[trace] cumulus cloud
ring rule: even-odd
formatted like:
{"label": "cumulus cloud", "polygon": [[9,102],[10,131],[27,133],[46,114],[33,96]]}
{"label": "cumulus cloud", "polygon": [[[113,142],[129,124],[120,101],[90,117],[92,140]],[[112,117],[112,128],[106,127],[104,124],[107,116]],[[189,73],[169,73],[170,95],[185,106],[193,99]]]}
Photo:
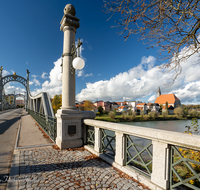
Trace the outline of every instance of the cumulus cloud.
{"label": "cumulus cloud", "polygon": [[170,76],[162,74],[157,66],[155,66],[156,58],[152,56],[142,57],[140,64],[136,66],[125,72],[117,74],[116,76],[107,80],[102,80],[92,83],[86,83],[86,88],[81,91],[75,98],[80,101],[88,99],[93,101],[99,99],[114,101],[123,100],[125,96],[127,100],[136,100],[141,99],[147,102],[154,102],[156,98],[158,89],[160,85],[162,94],[168,94],[173,93],[180,99],[182,103],[190,103],[196,101],[200,101],[200,82],[197,80],[200,80],[200,76],[197,71],[200,70],[200,65],[195,64],[199,59],[198,55],[195,54],[181,64],[182,68],[182,72],[175,81],[173,85],[168,87],[162,84],[167,84],[170,80]]}
{"label": "cumulus cloud", "polygon": [[12,83],[7,83],[4,87],[5,94],[13,94],[15,91],[15,94],[20,94],[21,92],[21,94],[25,92],[26,92],[25,88],[17,87],[11,84],[14,84],[11,82]]}
{"label": "cumulus cloud", "polygon": [[9,71],[4,70],[3,69],[2,74],[3,77],[10,74]]}
{"label": "cumulus cloud", "polygon": [[159,81],[161,77],[163,77],[161,73],[157,70],[160,70],[156,67],[151,68],[151,69],[146,71],[146,68],[148,68],[148,64],[152,65],[155,63],[155,59],[152,55],[148,57],[143,57],[141,63],[136,67],[131,68],[128,72],[120,73],[114,77],[108,80],[101,80],[94,83],[86,83],[86,88],[81,91],[82,92],[78,94],[76,98],[80,101],[85,99],[94,100],[97,98],[99,99],[108,100],[122,100],[124,96],[128,99],[135,99],[140,98],[144,96],[144,94],[148,94],[156,91],[158,87],[154,84],[155,80]]}
{"label": "cumulus cloud", "polygon": [[84,70],[79,70],[81,71],[77,71],[77,76],[80,77],[84,75]]}
{"label": "cumulus cloud", "polygon": [[29,85],[31,83],[36,85],[34,86],[40,86],[41,82],[40,84],[39,80],[35,79],[39,76],[33,74],[33,75],[30,76],[33,77],[32,81],[30,81],[30,82]]}
{"label": "cumulus cloud", "polygon": [[48,74],[45,72],[43,72],[41,76],[42,79],[46,79],[48,77],[46,75]]}
{"label": "cumulus cloud", "polygon": [[61,94],[62,90],[62,83],[58,80],[58,76],[60,73],[60,67],[62,59],[63,58],[59,58],[55,63],[54,61],[54,68],[50,71],[49,76],[49,80],[47,80],[42,84],[42,88],[38,89],[36,89],[33,91],[31,91],[32,96],[33,95],[36,95],[40,93],[41,92],[47,92],[52,96],[54,96],[56,94]]}

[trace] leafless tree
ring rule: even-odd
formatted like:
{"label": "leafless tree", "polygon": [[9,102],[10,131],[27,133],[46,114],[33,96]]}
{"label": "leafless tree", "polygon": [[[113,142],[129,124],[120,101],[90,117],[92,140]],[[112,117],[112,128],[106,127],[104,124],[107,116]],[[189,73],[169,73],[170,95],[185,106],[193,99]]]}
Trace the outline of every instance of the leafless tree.
{"label": "leafless tree", "polygon": [[191,56],[196,53],[200,54],[199,53],[200,45],[199,38],[200,40],[199,32],[200,34],[200,0],[104,0],[104,12],[111,13],[111,17],[116,13],[121,13],[121,19],[116,21],[117,25],[114,27],[118,27],[123,35],[126,41],[131,34],[140,34],[140,40],[144,40],[144,43],[147,43],[149,48],[158,47],[159,55],[162,61],[159,68],[173,72],[173,82],[182,71],[180,63],[187,60]]}

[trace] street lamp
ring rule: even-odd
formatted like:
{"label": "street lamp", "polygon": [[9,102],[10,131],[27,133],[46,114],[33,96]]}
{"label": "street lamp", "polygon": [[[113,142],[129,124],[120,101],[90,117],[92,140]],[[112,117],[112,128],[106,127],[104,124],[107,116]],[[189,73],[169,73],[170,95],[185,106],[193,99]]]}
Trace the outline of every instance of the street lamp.
{"label": "street lamp", "polygon": [[[78,40],[78,44],[76,48],[74,44],[72,44],[71,51],[70,53],[66,53],[62,54],[62,57],[69,55],[72,56],[71,69],[71,74],[74,74],[75,72],[75,70],[81,70],[83,69],[85,65],[85,61],[80,57],[80,46],[82,45],[82,41],[81,43],[79,38]],[[61,72],[58,76],[58,80],[62,82],[63,65],[63,60],[62,58],[61,68]],[[77,48],[78,50],[78,56],[77,53]]]}

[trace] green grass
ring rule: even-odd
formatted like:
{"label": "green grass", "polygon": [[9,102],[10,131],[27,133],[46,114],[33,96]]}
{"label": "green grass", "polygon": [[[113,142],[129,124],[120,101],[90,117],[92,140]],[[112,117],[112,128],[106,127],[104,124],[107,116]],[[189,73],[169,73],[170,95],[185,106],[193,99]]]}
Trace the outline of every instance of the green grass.
{"label": "green grass", "polygon": [[[184,120],[188,119],[185,117],[180,118],[179,119],[177,115],[168,115],[167,117],[163,117],[163,115],[161,115],[154,119],[149,117],[148,115],[144,115],[143,118],[141,115],[137,115],[133,120],[129,115],[125,120],[122,115],[117,115],[116,114],[115,119],[111,119],[108,114],[103,114],[99,116],[96,116],[95,120],[98,120],[112,122],[122,122],[139,121],[155,121],[172,120]],[[191,118],[187,118],[189,119]]]}

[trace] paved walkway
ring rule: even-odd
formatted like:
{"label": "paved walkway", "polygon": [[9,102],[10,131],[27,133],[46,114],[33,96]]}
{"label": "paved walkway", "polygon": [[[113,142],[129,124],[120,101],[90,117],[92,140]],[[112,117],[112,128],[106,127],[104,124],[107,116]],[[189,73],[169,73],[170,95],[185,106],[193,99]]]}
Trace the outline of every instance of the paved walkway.
{"label": "paved walkway", "polygon": [[[124,174],[83,148],[74,149],[66,150],[60,150],[55,146],[36,147],[32,148],[16,149],[14,153],[13,161],[11,171],[10,178],[7,189],[11,189],[16,190],[20,189],[37,190],[47,189],[50,190],[54,190],[61,189],[59,190],[70,189],[70,190],[77,189],[97,189],[101,190],[112,189],[118,190],[124,189],[143,190],[148,189],[129,176]],[[25,118],[30,121],[32,119],[30,115],[27,115]],[[26,128],[30,128],[34,126],[27,125]],[[36,142],[38,140],[36,136],[35,138]],[[24,138],[20,135],[21,139]]]}

